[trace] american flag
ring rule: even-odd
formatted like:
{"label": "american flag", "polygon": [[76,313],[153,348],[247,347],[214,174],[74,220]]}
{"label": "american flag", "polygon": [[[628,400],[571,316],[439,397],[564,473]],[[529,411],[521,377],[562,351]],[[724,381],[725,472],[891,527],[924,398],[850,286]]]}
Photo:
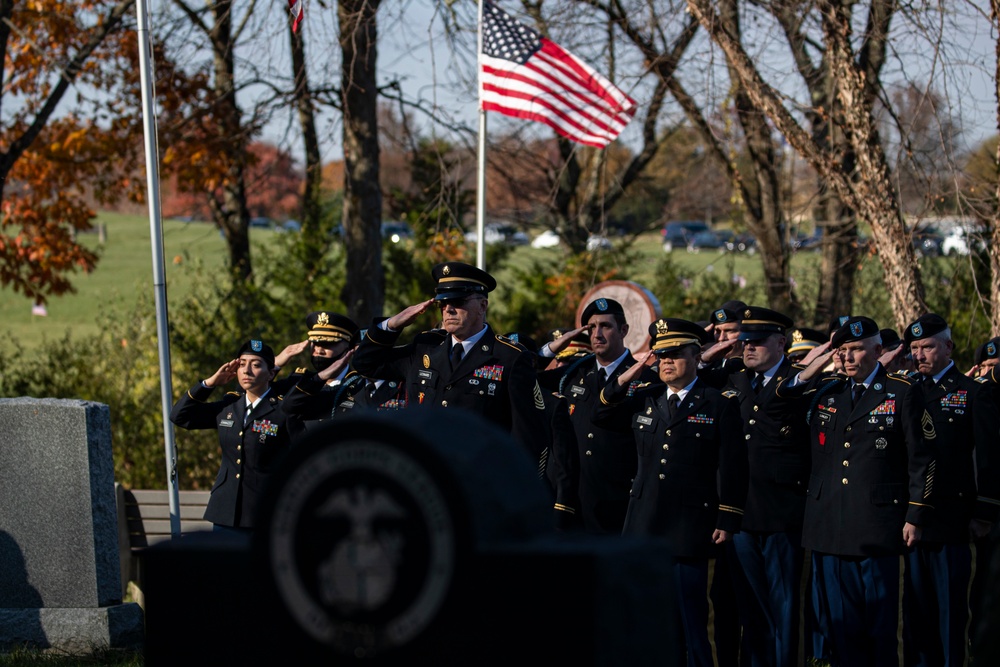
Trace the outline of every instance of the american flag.
{"label": "american flag", "polygon": [[288,0],[289,11],[293,17],[293,24],[292,29],[293,33],[297,32],[304,15],[304,0]]}
{"label": "american flag", "polygon": [[574,55],[513,18],[487,0],[483,2],[481,70],[481,107],[485,110],[544,123],[566,138],[582,144],[603,148],[616,138],[635,113],[635,102],[608,80]]}

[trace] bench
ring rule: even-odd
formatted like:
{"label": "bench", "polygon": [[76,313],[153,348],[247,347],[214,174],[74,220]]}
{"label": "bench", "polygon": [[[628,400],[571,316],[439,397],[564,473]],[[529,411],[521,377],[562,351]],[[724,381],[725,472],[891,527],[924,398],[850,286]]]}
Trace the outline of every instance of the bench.
{"label": "bench", "polygon": [[[142,605],[141,590],[138,585],[141,581],[140,560],[137,555],[143,549],[171,537],[169,495],[168,490],[128,490],[115,483],[117,510],[122,589],[123,598],[130,591],[133,598]],[[182,534],[213,529],[212,523],[204,520],[203,516],[210,495],[210,491],[179,491],[180,530]]]}

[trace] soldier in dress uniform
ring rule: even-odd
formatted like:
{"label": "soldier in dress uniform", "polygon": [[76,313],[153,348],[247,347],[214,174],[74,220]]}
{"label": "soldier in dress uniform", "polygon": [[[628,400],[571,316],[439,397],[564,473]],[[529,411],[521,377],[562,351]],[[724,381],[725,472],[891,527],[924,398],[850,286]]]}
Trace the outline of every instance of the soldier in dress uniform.
{"label": "soldier in dress uniform", "polygon": [[[258,340],[250,340],[243,344],[234,359],[225,363],[210,377],[194,385],[173,407],[170,417],[172,423],[183,429],[217,429],[222,453],[221,464],[204,516],[220,530],[232,529],[249,530],[253,527],[259,495],[272,471],[303,429],[300,421],[283,410],[280,398],[270,386],[274,373],[275,354],[269,346]],[[220,401],[208,401],[213,390],[236,378],[241,391],[228,392]]]}
{"label": "soldier in dress uniform", "polygon": [[784,356],[786,340],[785,331],[792,326],[791,318],[763,307],[748,307],[743,313],[739,336],[742,345],[745,370],[732,374],[722,394],[739,403],[749,464],[749,486],[741,529],[726,546],[736,587],[736,596],[743,628],[744,665],[783,667],[797,664],[803,554],[801,535],[809,468],[808,427],[804,418],[808,405],[808,399],[781,400],[775,393],[776,386],[793,372],[791,361]]}
{"label": "soldier in dress uniform", "polygon": [[829,335],[825,335],[814,329],[808,328],[795,328],[789,332],[786,338],[787,342],[786,352],[786,356],[794,363],[800,362],[809,352],[819,345],[829,340]]}
{"label": "soldier in dress uniform", "polygon": [[[495,278],[479,268],[459,262],[443,262],[432,268],[432,276],[437,284],[434,298],[408,307],[392,317],[377,319],[366,332],[353,359],[355,369],[367,377],[391,380],[404,377],[407,409],[426,407],[469,410],[508,431],[537,463],[545,447],[544,400],[537,382],[533,355],[493,331],[486,321],[489,294],[496,286]],[[419,333],[408,345],[396,346],[402,330],[433,306],[441,310],[442,328]]]}
{"label": "soldier in dress uniform", "polygon": [[[557,392],[547,391],[543,388],[547,428],[546,441],[548,445],[542,456],[540,471],[554,494],[554,526],[561,531],[572,531],[582,528],[579,512],[579,457],[575,431],[569,416],[568,402],[565,397]],[[538,347],[532,338],[518,332],[506,333],[506,338],[529,351],[535,356],[539,370],[550,361],[546,358],[538,356]],[[554,339],[563,336],[563,330],[555,330],[549,334]]]}
{"label": "soldier in dress uniform", "polygon": [[921,541],[908,552],[904,594],[905,665],[963,665],[968,662],[969,592],[973,577],[975,557],[971,541],[985,537],[996,520],[1000,506],[1000,470],[998,464],[1000,429],[1000,413],[988,387],[962,374],[951,359],[953,347],[950,328],[942,317],[934,313],[923,315],[908,326],[904,333],[919,374],[924,408],[933,421],[924,425],[924,440],[931,447],[936,465],[934,488],[934,511],[923,526]]}
{"label": "soldier in dress uniform", "polygon": [[[632,486],[623,535],[663,537],[674,560],[679,606],[686,642],[688,666],[709,666],[719,664],[711,634],[709,588],[715,559],[721,548],[740,528],[747,491],[747,459],[738,403],[708,386],[697,375],[701,346],[709,341],[709,333],[692,321],[664,317],[651,324],[648,331],[653,338],[652,351],[601,391],[597,421],[610,424],[630,423],[640,463]],[[640,382],[645,363],[656,355],[660,383]]]}
{"label": "soldier in dress uniform", "polygon": [[1000,337],[996,337],[977,347],[974,357],[974,365],[970,370],[966,372],[966,375],[973,378],[984,377],[988,379],[992,377],[994,368],[1000,363]]}
{"label": "soldier in dress uniform", "polygon": [[712,387],[720,388],[726,385],[730,374],[743,370],[742,355],[742,348],[739,338],[740,323],[747,306],[744,302],[737,300],[730,300],[711,313],[708,328],[714,339],[714,344],[708,345],[703,352],[699,376]]}
{"label": "soldier in dress uniform", "polygon": [[[813,600],[819,618],[827,621],[833,664],[851,666],[898,664],[901,649],[899,620],[903,553],[917,542],[931,509],[929,497],[934,485],[932,453],[923,440],[922,423],[928,422],[919,388],[902,376],[888,374],[877,360],[882,353],[878,324],[866,317],[851,317],[833,335],[830,349],[815,358],[805,370],[780,382],[776,393],[785,399],[811,395],[810,424],[811,466],[803,528],[803,546],[812,550]],[[834,354],[839,355],[846,377],[821,372]]]}
{"label": "soldier in dress uniform", "polygon": [[[578,447],[580,516],[585,530],[591,533],[620,535],[628,506],[629,492],[637,467],[636,453],[629,425],[610,428],[593,423],[601,389],[636,362],[623,340],[629,329],[623,306],[613,299],[598,298],[587,305],[582,314],[582,326],[545,345],[540,351],[541,355],[557,357],[572,346],[576,337],[583,333],[588,335],[593,353],[577,358],[572,364],[541,373],[538,379],[543,387],[566,397]],[[656,374],[645,368],[644,381],[655,381]]]}

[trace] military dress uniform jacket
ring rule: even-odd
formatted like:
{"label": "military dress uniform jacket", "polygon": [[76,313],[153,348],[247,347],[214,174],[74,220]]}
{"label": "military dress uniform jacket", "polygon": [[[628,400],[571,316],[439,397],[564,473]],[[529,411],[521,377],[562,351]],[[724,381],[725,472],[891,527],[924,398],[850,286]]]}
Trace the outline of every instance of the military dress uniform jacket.
{"label": "military dress uniform jacket", "polygon": [[384,381],[377,389],[372,382],[355,371],[350,371],[338,385],[330,387],[315,373],[301,377],[285,396],[283,402],[283,408],[288,413],[309,421],[330,419],[339,414],[347,413],[359,408],[390,409],[405,406],[405,398],[399,398],[403,388],[401,383],[395,380]]}
{"label": "military dress uniform jacket", "polygon": [[[590,533],[621,534],[628,507],[629,493],[638,465],[635,445],[630,425],[626,423],[600,425],[593,421],[601,404],[599,396],[605,385],[598,374],[595,356],[591,354],[568,366],[539,373],[539,382],[544,388],[565,395],[578,449],[579,483],[577,489],[580,505],[579,510],[584,529]],[[609,381],[616,381],[619,375],[636,363],[630,352],[616,368]],[[649,369],[644,369],[637,382],[659,382],[657,375]]]}
{"label": "military dress uniform jacket", "polygon": [[1000,506],[1000,450],[1000,413],[989,387],[964,375],[952,366],[936,384],[929,379],[918,383],[923,395],[923,406],[933,420],[933,425],[924,430],[925,441],[930,447],[936,464],[933,500],[934,509],[923,528],[922,540],[933,542],[964,543],[970,540],[968,526],[973,518],[996,523]]}
{"label": "military dress uniform jacket", "polygon": [[923,443],[921,422],[926,420],[920,390],[902,375],[888,374],[880,364],[873,380],[856,406],[852,407],[851,383],[846,377],[824,374],[791,388],[794,373],[779,384],[777,394],[784,397],[811,396],[810,426],[811,470],[808,486],[803,531],[803,546],[825,554],[864,558],[902,554],[905,546],[902,536],[904,521],[923,526],[931,510],[931,495],[934,485],[934,467],[931,450]]}
{"label": "military dress uniform jacket", "polygon": [[445,330],[431,330],[417,335],[411,344],[395,346],[400,333],[383,330],[377,325],[383,320],[376,320],[364,336],[353,359],[355,370],[370,378],[404,378],[407,408],[430,406],[471,411],[511,433],[536,462],[547,445],[543,396],[536,380],[533,355],[497,334],[488,325],[486,332],[453,372],[450,362],[450,336]]}
{"label": "military dress uniform jacket", "polygon": [[289,415],[282,408],[281,400],[272,389],[252,411],[248,422],[244,425],[246,401],[244,392],[229,392],[219,401],[208,401],[213,389],[203,386],[200,382],[188,390],[172,408],[170,419],[176,426],[186,429],[217,429],[222,454],[220,467],[204,516],[205,520],[224,526],[252,527],[260,493],[281,458],[291,447],[294,439],[303,433],[302,421]]}
{"label": "military dress uniform jacket", "polygon": [[809,402],[807,398],[783,399],[776,395],[776,388],[783,379],[794,373],[791,362],[787,359],[782,362],[769,382],[756,393],[751,386],[753,372],[745,370],[732,374],[723,394],[739,402],[749,465],[749,487],[742,524],[742,530],[764,533],[777,532],[798,532],[802,527],[810,467],[809,430],[805,417]]}
{"label": "military dress uniform jacket", "polygon": [[747,460],[737,402],[726,397],[699,379],[679,405],[674,417],[670,418],[667,404],[668,388],[663,383],[633,389],[612,383],[602,393],[602,405],[597,412],[597,422],[614,423],[626,418],[631,424],[640,463],[632,488],[623,534],[661,536],[666,538],[673,556],[691,558],[708,558],[717,554],[711,538],[715,528],[735,533],[740,531],[748,483]]}

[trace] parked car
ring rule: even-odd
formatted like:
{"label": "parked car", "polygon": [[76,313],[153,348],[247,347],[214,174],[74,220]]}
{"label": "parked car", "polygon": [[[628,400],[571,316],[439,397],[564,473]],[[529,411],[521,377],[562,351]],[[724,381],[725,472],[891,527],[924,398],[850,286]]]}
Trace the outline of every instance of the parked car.
{"label": "parked car", "polygon": [[700,232],[710,231],[708,224],[700,221],[672,221],[665,224],[661,231],[663,251],[670,252],[676,248],[686,248],[691,238],[696,234]]}
{"label": "parked car", "polygon": [[756,252],[756,240],[751,234],[740,233],[730,230],[721,230],[716,233],[726,249],[731,252],[745,252],[752,254]]}
{"label": "parked car", "polygon": [[301,231],[301,224],[297,220],[289,219],[279,225],[275,226],[275,230],[281,232],[297,232]]}
{"label": "parked car", "polygon": [[806,250],[817,250],[821,246],[822,240],[822,228],[816,226],[811,234],[807,234],[800,231],[795,235],[791,241],[791,248],[793,251]]}
{"label": "parked car", "polygon": [[407,223],[399,221],[388,221],[381,224],[381,234],[383,239],[394,243],[398,243],[404,240],[413,238],[413,232],[411,228]]}
{"label": "parked car", "polygon": [[690,253],[696,253],[703,249],[723,249],[727,246],[721,237],[713,231],[709,230],[705,230],[692,235],[688,241],[686,250]]}
{"label": "parked car", "polygon": [[964,225],[957,225],[948,230],[941,244],[941,250],[944,255],[968,255],[973,248],[978,252],[985,249],[985,243],[980,229],[975,227]]}
{"label": "parked car", "polygon": [[531,247],[536,248],[551,248],[558,247],[560,243],[560,239],[557,233],[552,230],[546,230],[531,241]]}
{"label": "parked car", "polygon": [[250,228],[263,228],[270,229],[274,226],[272,220],[266,217],[255,217],[250,219],[249,224]]}
{"label": "parked car", "polygon": [[912,241],[914,250],[918,257],[922,256],[927,257],[936,257],[942,254],[942,248],[945,238],[943,234],[933,226],[915,229],[912,234]]}
{"label": "parked car", "polygon": [[606,237],[602,235],[590,235],[587,240],[586,244],[586,248],[588,251],[603,250],[609,250],[613,248],[612,242]]}
{"label": "parked car", "polygon": [[[530,240],[524,232],[509,224],[489,223],[484,226],[484,239],[486,244],[489,245],[500,243],[517,246],[530,244]],[[465,238],[468,243],[478,243],[477,232],[474,228],[465,234]]]}

